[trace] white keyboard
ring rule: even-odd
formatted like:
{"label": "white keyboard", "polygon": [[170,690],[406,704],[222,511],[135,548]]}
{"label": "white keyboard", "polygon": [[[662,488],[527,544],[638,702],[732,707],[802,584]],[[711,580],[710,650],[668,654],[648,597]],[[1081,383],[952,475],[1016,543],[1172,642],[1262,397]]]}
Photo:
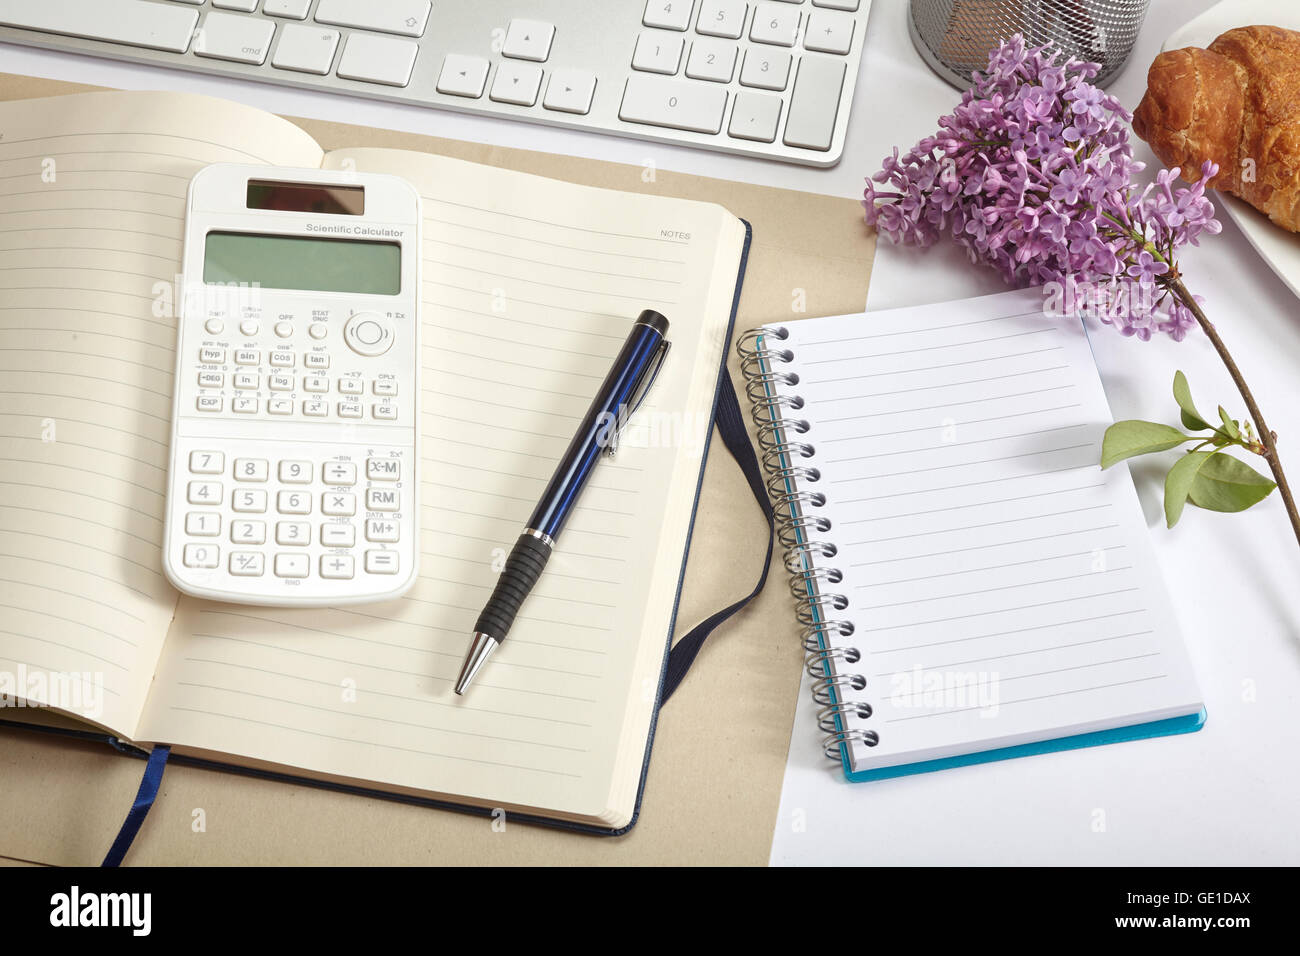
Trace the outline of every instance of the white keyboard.
{"label": "white keyboard", "polygon": [[0,40],[193,70],[603,132],[816,166],[833,166],[841,157],[871,0],[425,0],[0,0]]}

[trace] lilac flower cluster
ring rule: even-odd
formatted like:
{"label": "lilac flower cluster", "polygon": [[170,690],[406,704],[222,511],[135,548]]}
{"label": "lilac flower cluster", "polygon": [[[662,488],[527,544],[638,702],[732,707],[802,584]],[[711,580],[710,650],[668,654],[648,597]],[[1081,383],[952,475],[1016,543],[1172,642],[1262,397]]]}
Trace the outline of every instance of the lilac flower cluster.
{"label": "lilac flower cluster", "polygon": [[927,247],[946,233],[967,249],[972,261],[990,263],[1013,285],[1050,285],[1060,291],[1064,313],[1088,311],[1127,334],[1147,341],[1155,330],[1181,340],[1196,319],[1167,287],[1178,278],[1175,251],[1221,229],[1203,186],[1218,170],[1207,161],[1196,185],[1174,189],[1179,169],[1164,170],[1143,190],[1133,180],[1145,165],[1134,160],[1126,126],[1132,117],[1115,98],[1089,83],[1100,66],[1073,59],[1060,62],[1043,47],[1028,48],[1019,34],[1000,45],[952,114],[940,118],[940,129],[901,156],[896,148],[864,190],[866,221],[895,242]]}

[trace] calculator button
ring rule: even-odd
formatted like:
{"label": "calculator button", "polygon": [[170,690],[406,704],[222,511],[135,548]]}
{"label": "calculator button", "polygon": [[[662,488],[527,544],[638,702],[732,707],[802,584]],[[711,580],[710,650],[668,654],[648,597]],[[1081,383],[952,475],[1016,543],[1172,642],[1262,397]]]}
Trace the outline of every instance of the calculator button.
{"label": "calculator button", "polygon": [[213,512],[191,512],[186,515],[185,530],[188,535],[204,537],[213,537],[220,534],[221,516]]}
{"label": "calculator button", "polygon": [[373,391],[375,395],[384,396],[396,396],[398,393],[398,385],[397,380],[387,379],[373,381]]}
{"label": "calculator button", "polygon": [[218,564],[220,553],[220,547],[214,544],[185,544],[183,552],[183,561],[186,567],[201,568],[215,568]]}
{"label": "calculator button", "polygon": [[351,548],[355,543],[355,528],[350,524],[323,524],[321,528],[320,538],[322,546],[333,548]]}
{"label": "calculator button", "polygon": [[364,384],[360,379],[346,378],[340,378],[338,384],[339,392],[343,394],[362,394],[364,391]]}
{"label": "calculator button", "polygon": [[209,505],[221,503],[223,495],[223,490],[220,482],[208,481],[192,481],[188,483],[187,494],[188,503]]}
{"label": "calculator button", "polygon": [[294,376],[290,374],[280,373],[268,375],[268,387],[273,391],[289,391],[293,390],[295,381]]}
{"label": "calculator button", "polygon": [[355,485],[357,472],[355,463],[346,462],[328,462],[322,466],[322,477],[325,484],[332,485]]}
{"label": "calculator button", "polygon": [[323,579],[351,579],[354,575],[354,558],[350,555],[339,555],[322,555],[320,559],[320,574]]}
{"label": "calculator button", "polygon": [[316,393],[329,391],[329,382],[327,378],[316,376],[304,378],[303,386],[306,391]]}
{"label": "calculator button", "polygon": [[244,320],[239,327],[241,333],[247,336],[257,335],[259,331],[259,324],[253,320]]}
{"label": "calculator button", "polygon": [[220,452],[195,450],[191,452],[189,458],[189,468],[192,473],[199,474],[221,474],[224,470],[224,454]]}
{"label": "calculator button", "polygon": [[392,345],[394,338],[393,322],[377,313],[369,312],[361,312],[353,315],[344,326],[343,334],[344,340],[352,350],[363,356],[372,357],[384,354]]}
{"label": "calculator button", "polygon": [[260,351],[247,349],[236,350],[234,357],[235,363],[239,365],[258,365],[260,362]]}
{"label": "calculator button", "polygon": [[392,421],[397,419],[398,414],[396,405],[388,405],[375,403],[372,407],[372,414],[375,419]]}
{"label": "calculator button", "polygon": [[214,318],[210,318],[205,322],[204,329],[210,334],[214,335],[221,334],[224,329],[224,324],[221,320]]}
{"label": "calculator button", "polygon": [[288,351],[283,351],[277,350],[269,353],[269,361],[271,366],[278,367],[292,367],[295,363],[295,353]]}
{"label": "calculator button", "polygon": [[355,402],[338,402],[338,413],[340,417],[347,418],[361,418],[363,414],[363,407],[361,403]]}
{"label": "calculator button", "polygon": [[304,553],[297,554],[276,554],[274,562],[274,572],[276,576],[284,578],[304,578],[308,576],[310,565],[310,557]]}
{"label": "calculator button", "polygon": [[279,463],[278,470],[279,480],[285,483],[304,484],[312,482],[313,466],[310,461],[292,460],[284,460]]}
{"label": "calculator button", "polygon": [[355,495],[345,492],[327,491],[322,494],[322,500],[321,509],[324,514],[334,516],[353,516],[356,512],[356,502]]}
{"label": "calculator button", "polygon": [[367,478],[372,480],[395,481],[400,480],[400,460],[393,458],[368,458],[367,463]]}
{"label": "calculator button", "polygon": [[327,369],[329,366],[329,358],[328,354],[320,353],[306,353],[304,356],[304,365],[309,368],[316,369]]}
{"label": "calculator button", "polygon": [[232,552],[229,559],[229,570],[231,575],[238,576],[262,576],[264,568],[264,556],[258,552]]}
{"label": "calculator button", "polygon": [[235,389],[244,390],[257,389],[259,384],[259,376],[253,372],[238,372],[233,377],[233,384]]}
{"label": "calculator button", "polygon": [[206,347],[200,349],[200,362],[207,364],[218,364],[224,362],[226,353],[224,348],[216,348]]}
{"label": "calculator button", "polygon": [[326,324],[317,322],[310,325],[308,331],[311,338],[319,340],[325,338],[328,330]]}
{"label": "calculator button", "polygon": [[257,409],[257,399],[244,396],[235,397],[232,403],[232,410],[238,413],[254,413]]}
{"label": "calculator button", "polygon": [[276,526],[276,543],[280,545],[306,545],[310,543],[311,533],[311,525],[306,522],[297,522],[279,521]]}
{"label": "calculator button", "polygon": [[274,331],[276,336],[282,338],[287,338],[292,336],[294,330],[292,324],[286,321],[280,321],[275,324]]}
{"label": "calculator button", "polygon": [[303,411],[304,415],[312,417],[324,417],[328,415],[329,403],[322,400],[304,400],[303,405]]}
{"label": "calculator button", "polygon": [[277,510],[283,514],[309,514],[311,510],[311,494],[305,491],[279,491],[277,497]]}
{"label": "calculator button", "polygon": [[245,520],[237,520],[232,522],[230,536],[232,543],[248,545],[260,545],[265,543],[266,537],[265,523],[261,521]]}
{"label": "calculator button", "polygon": [[399,541],[399,523],[391,519],[367,519],[365,533],[368,541],[379,543],[391,543]]}
{"label": "calculator button", "polygon": [[203,412],[217,412],[222,410],[224,402],[222,396],[198,396],[196,404],[197,410]]}
{"label": "calculator button", "polygon": [[234,464],[233,476],[236,480],[241,481],[263,482],[267,481],[269,474],[269,464],[266,460],[246,458],[236,458]]}
{"label": "calculator button", "polygon": [[368,573],[377,574],[396,574],[399,569],[399,552],[390,550],[368,550],[365,556],[365,569]]}
{"label": "calculator button", "polygon": [[290,399],[281,399],[269,399],[267,409],[269,413],[277,415],[288,415],[292,413],[293,409],[293,401]]}
{"label": "calculator button", "polygon": [[399,509],[400,499],[400,493],[392,488],[367,488],[366,497],[366,506],[368,511],[395,512]]}
{"label": "calculator button", "polygon": [[224,384],[224,373],[213,371],[200,371],[198,374],[198,386],[205,388],[221,388]]}
{"label": "calculator button", "polygon": [[262,490],[235,490],[232,496],[232,508],[235,512],[246,513],[265,513],[267,504],[267,492]]}

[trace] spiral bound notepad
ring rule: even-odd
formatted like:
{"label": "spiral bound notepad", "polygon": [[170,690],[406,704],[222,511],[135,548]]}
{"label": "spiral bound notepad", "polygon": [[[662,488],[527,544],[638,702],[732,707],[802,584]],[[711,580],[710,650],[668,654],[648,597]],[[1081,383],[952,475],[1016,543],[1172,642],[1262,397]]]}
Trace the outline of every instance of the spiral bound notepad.
{"label": "spiral bound notepad", "polygon": [[1084,329],[1077,319],[1047,317],[1042,290],[1025,290],[943,305],[799,321],[752,330],[738,344],[774,505],[827,755],[842,760],[850,780],[872,779],[1000,758],[1197,729],[1205,719],[1202,702],[1153,554],[1136,492],[1125,468],[1099,469],[1101,435],[1112,420]]}

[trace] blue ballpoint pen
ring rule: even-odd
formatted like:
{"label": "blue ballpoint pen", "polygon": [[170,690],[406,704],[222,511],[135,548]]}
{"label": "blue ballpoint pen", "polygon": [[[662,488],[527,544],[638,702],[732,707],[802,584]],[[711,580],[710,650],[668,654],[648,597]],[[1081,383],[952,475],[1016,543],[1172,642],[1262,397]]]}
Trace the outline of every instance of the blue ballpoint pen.
{"label": "blue ballpoint pen", "polygon": [[504,640],[524,600],[538,580],[554,548],[556,540],[602,453],[613,455],[619,430],[640,404],[662,366],[670,345],[667,339],[668,319],[653,310],[644,310],[637,319],[526,526],[514,546],[490,598],[476,621],[471,644],[455,685],[455,694],[463,694],[485,662]]}

